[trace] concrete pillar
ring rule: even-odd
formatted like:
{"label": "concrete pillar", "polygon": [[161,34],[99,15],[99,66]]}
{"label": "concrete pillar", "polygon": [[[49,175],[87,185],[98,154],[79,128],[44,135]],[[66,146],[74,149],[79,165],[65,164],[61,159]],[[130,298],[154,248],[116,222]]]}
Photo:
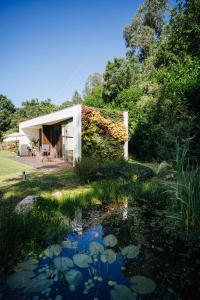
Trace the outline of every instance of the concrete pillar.
{"label": "concrete pillar", "polygon": [[[128,113],[129,112],[125,111],[123,113],[123,118],[124,124],[127,130],[127,135],[128,133]],[[124,144],[124,157],[127,161],[128,159],[128,139]]]}
{"label": "concrete pillar", "polygon": [[80,159],[81,157],[81,141],[82,123],[82,112],[81,114],[82,108],[80,104],[79,106],[77,106],[74,112],[73,117],[73,131],[74,135],[73,144],[73,165],[75,165],[76,160]]}

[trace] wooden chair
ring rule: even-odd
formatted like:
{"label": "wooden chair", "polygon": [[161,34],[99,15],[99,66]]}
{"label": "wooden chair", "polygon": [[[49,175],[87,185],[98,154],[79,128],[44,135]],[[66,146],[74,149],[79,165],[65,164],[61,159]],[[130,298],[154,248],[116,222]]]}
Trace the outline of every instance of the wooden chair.
{"label": "wooden chair", "polygon": [[45,158],[48,160],[48,157],[50,153],[50,145],[48,144],[42,144],[42,146],[40,152],[41,161],[43,162]]}

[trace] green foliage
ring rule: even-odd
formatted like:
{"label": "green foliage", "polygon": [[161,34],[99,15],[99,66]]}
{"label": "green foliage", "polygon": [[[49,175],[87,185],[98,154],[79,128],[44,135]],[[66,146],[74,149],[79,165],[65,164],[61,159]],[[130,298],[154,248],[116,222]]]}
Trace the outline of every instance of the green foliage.
{"label": "green foliage", "polygon": [[95,110],[89,107],[84,106],[82,109],[82,153],[83,157],[91,157],[96,159],[103,160],[117,159],[123,157],[124,154],[123,147],[127,135],[126,130],[123,124],[123,118],[121,113],[116,111],[104,110]]}
{"label": "green foliage", "polygon": [[22,214],[17,214],[11,205],[10,207],[6,204],[1,202],[0,215],[0,265],[5,265],[9,260],[15,261],[16,258],[19,259],[19,256],[24,254],[28,252],[38,252],[42,250],[49,242],[53,243],[57,241],[63,237],[66,232],[67,228],[62,219],[62,215],[58,211],[58,204],[52,201],[47,201],[43,199],[38,199],[36,206],[32,209],[27,211]]}
{"label": "green foliage", "polygon": [[124,30],[124,37],[126,42],[126,46],[130,49],[131,53],[138,55],[141,61],[148,57],[153,51],[156,45],[156,42],[161,33],[164,22],[165,13],[167,5],[168,0],[145,0],[144,4],[141,5],[138,10],[131,23]]}
{"label": "green foliage", "polygon": [[94,174],[96,174],[99,164],[100,163],[96,160],[92,158],[88,157],[84,157],[80,160],[76,161],[75,168],[75,172],[76,174],[79,178],[81,182],[85,182],[89,181],[93,176],[94,178]]}
{"label": "green foliage", "polygon": [[8,130],[10,129],[11,125],[12,118],[15,111],[15,107],[11,101],[6,96],[0,95],[0,142],[2,138],[4,133]]}
{"label": "green foliage", "polygon": [[108,103],[113,102],[119,93],[124,89],[129,87],[134,80],[135,78],[135,72],[138,68],[138,66],[135,58],[131,58],[130,60],[125,59],[121,59],[115,58],[113,62],[108,61],[105,71],[103,75],[104,80],[103,83],[103,98],[106,103]]}
{"label": "green foliage", "polygon": [[76,90],[73,95],[72,98],[71,103],[72,101],[72,105],[77,104],[83,103],[82,102],[82,98],[78,91]]}
{"label": "green foliage", "polygon": [[153,177],[154,173],[152,169],[148,167],[135,163],[130,163],[124,160],[125,159],[104,162],[100,162],[93,158],[85,157],[76,163],[75,170],[77,175],[82,182],[86,182],[97,179],[112,178],[110,179],[118,178],[135,181],[142,180]]}
{"label": "green foliage", "polygon": [[23,121],[43,115],[50,113],[59,109],[60,108],[53,104],[51,99],[47,99],[42,101],[40,101],[37,99],[33,99],[29,100],[23,101],[21,107],[16,109],[16,111],[14,115],[13,116],[11,125],[13,130],[14,131],[18,130],[18,126],[19,122]]}
{"label": "green foliage", "polygon": [[179,57],[183,57],[187,54],[194,56],[199,57],[200,53],[200,0],[186,0],[184,1],[178,1],[178,5],[172,10],[172,14],[169,26],[168,27],[168,39],[167,46],[169,50]]}
{"label": "green foliage", "polygon": [[93,74],[88,77],[86,82],[85,85],[84,92],[83,90],[84,97],[88,97],[91,96],[98,88],[98,90],[101,89],[103,83],[103,79],[102,74],[96,72],[96,73]]}
{"label": "green foliage", "polygon": [[100,108],[105,108],[105,103],[103,99],[102,92],[102,87],[98,87],[94,90],[93,90],[91,94],[84,97],[84,105]]}
{"label": "green foliage", "polygon": [[191,227],[199,227],[200,223],[200,170],[198,166],[192,165],[189,160],[190,156],[188,157],[188,144],[181,146],[178,143],[177,147],[176,166],[176,181],[169,184],[169,189],[168,191],[171,195],[171,203],[172,211],[178,216],[188,229]]}
{"label": "green foliage", "polygon": [[200,85],[200,64],[199,59],[192,59],[189,57],[185,57],[185,60],[169,68],[163,68],[157,73],[156,77],[158,81],[162,86],[162,96],[171,100],[172,105],[178,109],[183,111],[188,108],[194,111],[199,111],[200,107],[199,101]]}

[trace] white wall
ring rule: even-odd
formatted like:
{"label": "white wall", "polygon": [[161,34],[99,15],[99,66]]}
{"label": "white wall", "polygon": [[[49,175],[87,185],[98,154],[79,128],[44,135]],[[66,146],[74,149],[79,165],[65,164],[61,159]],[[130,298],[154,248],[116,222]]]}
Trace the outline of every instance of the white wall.
{"label": "white wall", "polygon": [[[77,105],[70,107],[50,114],[36,118],[23,122],[19,123],[19,131],[23,136],[20,140],[20,155],[28,155],[27,147],[31,145],[31,139],[34,138],[39,139],[39,128],[43,125],[49,125],[69,119],[73,119],[69,126],[69,132],[72,132],[73,136],[73,142],[69,145],[73,150],[73,165],[81,156],[81,142],[82,122],[81,111],[82,105]],[[123,112],[124,124],[128,131],[128,112]],[[126,141],[124,145],[124,155],[125,159],[128,159],[128,141]]]}
{"label": "white wall", "polygon": [[39,129],[31,128],[19,128],[19,131],[21,135],[22,133],[22,137],[20,137],[19,147],[20,155],[24,156],[28,155],[28,147],[31,147],[31,141],[34,137],[34,139],[39,139]]}
{"label": "white wall", "polygon": [[73,149],[73,161],[74,165],[77,159],[81,158],[81,105],[76,105],[71,107],[39,117],[19,123],[19,132],[24,135],[20,142],[20,155],[28,155],[27,147],[30,146],[30,142],[31,138],[39,138],[39,129],[35,129],[43,126],[41,125],[49,125],[63,121],[68,119],[72,119],[73,121],[71,125],[70,129],[73,133],[73,146],[71,145]]}

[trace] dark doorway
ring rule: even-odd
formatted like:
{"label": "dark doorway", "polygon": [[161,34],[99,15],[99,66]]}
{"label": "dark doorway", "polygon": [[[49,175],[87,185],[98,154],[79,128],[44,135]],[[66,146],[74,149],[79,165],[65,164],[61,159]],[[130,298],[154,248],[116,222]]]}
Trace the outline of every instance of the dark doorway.
{"label": "dark doorway", "polygon": [[53,149],[52,148],[56,150],[57,157],[62,157],[62,142],[61,129],[61,125],[59,124],[56,124],[52,125],[43,125],[42,131],[41,134],[41,145],[46,144],[50,145],[49,146],[49,149]]}

